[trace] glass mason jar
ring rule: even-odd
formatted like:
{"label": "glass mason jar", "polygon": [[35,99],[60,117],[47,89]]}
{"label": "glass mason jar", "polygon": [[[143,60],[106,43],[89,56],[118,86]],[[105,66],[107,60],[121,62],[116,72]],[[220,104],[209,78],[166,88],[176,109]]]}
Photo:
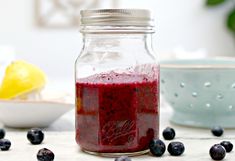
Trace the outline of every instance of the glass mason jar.
{"label": "glass mason jar", "polygon": [[154,138],[158,138],[159,130],[159,67],[157,63],[156,57],[152,49],[152,34],[154,32],[149,10],[123,9],[105,9],[103,10],[85,10],[81,11],[81,32],[83,35],[83,47],[81,52],[76,61],[75,67],[76,95],[76,140],[83,151],[94,154],[106,156],[131,155],[136,155],[148,152],[148,145],[150,140]]}

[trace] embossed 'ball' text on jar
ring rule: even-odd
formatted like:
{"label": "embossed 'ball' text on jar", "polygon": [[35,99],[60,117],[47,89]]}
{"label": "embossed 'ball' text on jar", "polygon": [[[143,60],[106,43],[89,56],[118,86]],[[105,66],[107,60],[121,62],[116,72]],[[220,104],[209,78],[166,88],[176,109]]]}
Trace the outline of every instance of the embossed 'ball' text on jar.
{"label": "embossed 'ball' text on jar", "polygon": [[153,52],[152,47],[152,35],[154,32],[152,19],[148,10],[134,9],[105,9],[101,10],[85,10],[81,11],[81,32],[83,35],[83,47],[81,52],[76,61],[75,68],[76,96],[76,140],[82,150],[89,153],[105,156],[134,155],[139,155],[148,152],[148,145],[150,140],[154,138],[158,138],[159,132],[159,67],[157,63],[156,56]]}

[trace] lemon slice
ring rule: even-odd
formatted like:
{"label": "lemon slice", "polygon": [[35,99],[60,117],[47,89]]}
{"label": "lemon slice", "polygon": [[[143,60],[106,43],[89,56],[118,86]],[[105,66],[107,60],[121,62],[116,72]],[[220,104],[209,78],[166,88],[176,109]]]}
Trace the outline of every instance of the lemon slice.
{"label": "lemon slice", "polygon": [[24,61],[19,60],[11,63],[6,69],[0,89],[0,99],[10,99],[21,96],[25,95],[27,93],[41,89],[45,86],[46,82],[46,77],[42,70],[41,70],[37,67],[36,66],[31,64]]}

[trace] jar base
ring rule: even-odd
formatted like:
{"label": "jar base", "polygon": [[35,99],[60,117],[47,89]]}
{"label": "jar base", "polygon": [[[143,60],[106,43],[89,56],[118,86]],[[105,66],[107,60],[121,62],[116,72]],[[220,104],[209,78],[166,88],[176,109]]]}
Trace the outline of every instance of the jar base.
{"label": "jar base", "polygon": [[83,152],[84,150],[84,152],[89,154],[94,155],[105,157],[113,157],[128,156],[134,156],[143,155],[149,152],[149,149],[141,151],[136,152],[118,153],[107,153],[95,152],[89,151],[82,149]]}

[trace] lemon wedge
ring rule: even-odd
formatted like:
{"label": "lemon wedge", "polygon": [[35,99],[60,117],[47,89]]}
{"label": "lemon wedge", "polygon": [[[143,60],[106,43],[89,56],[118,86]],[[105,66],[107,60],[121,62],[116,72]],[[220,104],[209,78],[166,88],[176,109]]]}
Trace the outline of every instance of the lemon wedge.
{"label": "lemon wedge", "polygon": [[7,66],[0,89],[0,99],[11,99],[17,97],[23,96],[30,92],[39,90],[43,88],[45,86],[46,82],[46,77],[42,70],[37,67],[34,65],[21,60],[18,60],[13,62],[8,66]]}

